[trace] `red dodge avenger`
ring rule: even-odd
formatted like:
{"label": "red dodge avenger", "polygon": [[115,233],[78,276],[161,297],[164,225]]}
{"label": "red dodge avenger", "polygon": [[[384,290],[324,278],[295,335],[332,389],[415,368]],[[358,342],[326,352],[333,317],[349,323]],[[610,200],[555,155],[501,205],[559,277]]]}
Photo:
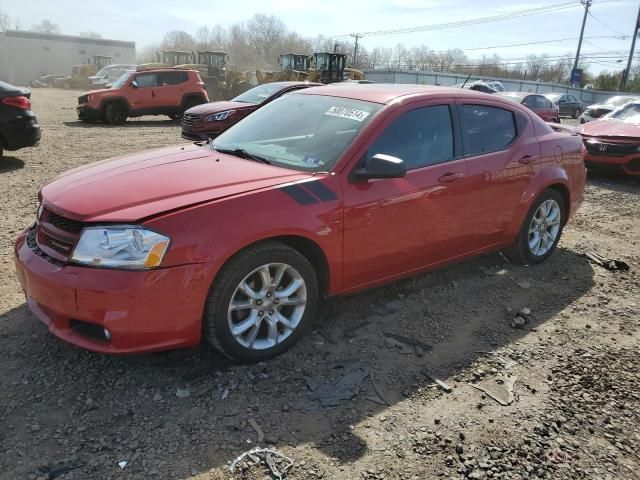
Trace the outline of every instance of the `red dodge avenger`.
{"label": "red dodge avenger", "polygon": [[17,272],[29,306],[55,336],[86,349],[109,353],[129,353],[192,346],[205,340],[230,357],[240,361],[260,361],[281,353],[293,345],[312,322],[320,299],[377,286],[487,252],[502,250],[510,259],[523,264],[541,263],[553,253],[566,223],[581,203],[586,173],[581,154],[581,137],[555,132],[532,111],[509,100],[472,91],[437,87],[389,85],[313,87],[283,96],[250,115],[208,145],[162,148],[81,167],[62,175],[42,188],[36,222],[18,236],[15,246]]}

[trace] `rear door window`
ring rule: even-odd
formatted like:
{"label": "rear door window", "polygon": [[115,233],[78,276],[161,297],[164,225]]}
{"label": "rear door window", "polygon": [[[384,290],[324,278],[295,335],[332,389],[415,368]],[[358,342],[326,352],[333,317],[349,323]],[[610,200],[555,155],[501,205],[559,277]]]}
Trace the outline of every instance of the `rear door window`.
{"label": "rear door window", "polygon": [[135,80],[139,88],[154,87],[158,86],[157,79],[157,74],[152,73],[150,74],[145,74],[137,75]]}
{"label": "rear door window", "polygon": [[502,108],[483,105],[462,105],[460,113],[462,129],[463,151],[464,155],[477,155],[506,149],[514,140],[518,136],[513,112]]}
{"label": "rear door window", "polygon": [[158,86],[165,86],[176,85],[182,83],[187,80],[188,77],[186,72],[165,72],[158,74]]}

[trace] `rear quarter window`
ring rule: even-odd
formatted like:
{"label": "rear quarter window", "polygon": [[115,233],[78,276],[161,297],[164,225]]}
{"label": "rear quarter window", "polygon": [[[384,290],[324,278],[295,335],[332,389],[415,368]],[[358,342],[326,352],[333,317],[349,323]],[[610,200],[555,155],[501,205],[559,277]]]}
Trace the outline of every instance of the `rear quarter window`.
{"label": "rear quarter window", "polygon": [[[527,120],[523,118],[519,119],[520,115],[516,115],[510,110],[502,108],[483,105],[463,105],[461,109],[461,117],[463,148],[464,155],[476,155],[493,152],[505,149],[511,144],[518,135],[519,127],[526,128]],[[515,124],[517,117],[519,125]]]}

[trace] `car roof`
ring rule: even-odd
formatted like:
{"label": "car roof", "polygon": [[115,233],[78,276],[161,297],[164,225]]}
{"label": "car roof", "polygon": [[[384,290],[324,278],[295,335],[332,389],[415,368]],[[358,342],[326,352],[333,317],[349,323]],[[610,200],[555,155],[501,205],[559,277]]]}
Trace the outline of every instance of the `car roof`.
{"label": "car roof", "polygon": [[177,72],[175,71],[182,72],[197,72],[197,70],[185,68],[165,67],[162,68],[158,68],[141,70],[137,70],[131,69],[131,72],[136,73],[156,73]]}
{"label": "car roof", "polygon": [[281,82],[272,82],[264,84],[263,84],[257,86],[268,85],[272,85],[283,88],[291,86],[307,85],[312,86],[322,86],[323,84],[315,82],[299,81],[283,81]]}
{"label": "car roof", "polygon": [[522,99],[528,96],[533,95],[542,95],[530,92],[498,92],[498,95],[509,98],[517,98]]}
{"label": "car roof", "polygon": [[459,98],[481,98],[486,99],[489,94],[475,91],[457,88],[439,86],[421,85],[387,84],[358,84],[342,85],[335,83],[321,87],[304,89],[294,93],[297,95],[321,95],[339,97],[384,104],[390,103],[397,99],[412,96],[424,96],[422,97],[449,95]]}

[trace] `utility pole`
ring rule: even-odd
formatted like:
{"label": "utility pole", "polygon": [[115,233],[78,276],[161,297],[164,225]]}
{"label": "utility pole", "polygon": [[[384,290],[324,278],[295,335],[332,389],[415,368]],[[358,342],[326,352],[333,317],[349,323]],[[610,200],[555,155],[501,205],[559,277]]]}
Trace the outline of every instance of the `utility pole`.
{"label": "utility pole", "polygon": [[638,35],[638,32],[640,24],[640,6],[639,8],[637,18],[635,24],[634,32],[628,59],[626,68],[623,72],[623,76],[622,76],[620,89],[623,90],[626,88],[626,85],[632,62],[635,47],[636,39]]}
{"label": "utility pole", "polygon": [[585,10],[582,23],[577,51],[574,64],[573,66],[573,70],[577,69],[578,65],[581,48],[586,21],[589,9],[592,4],[592,0],[581,0],[581,3],[585,6]]}
{"label": "utility pole", "polygon": [[353,58],[353,65],[355,68],[357,64],[358,44],[359,38],[361,38],[363,36],[359,34],[353,34],[350,36],[354,37],[355,41],[354,53]]}

